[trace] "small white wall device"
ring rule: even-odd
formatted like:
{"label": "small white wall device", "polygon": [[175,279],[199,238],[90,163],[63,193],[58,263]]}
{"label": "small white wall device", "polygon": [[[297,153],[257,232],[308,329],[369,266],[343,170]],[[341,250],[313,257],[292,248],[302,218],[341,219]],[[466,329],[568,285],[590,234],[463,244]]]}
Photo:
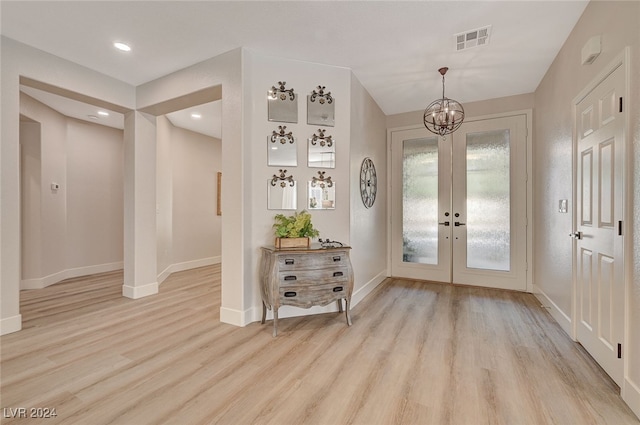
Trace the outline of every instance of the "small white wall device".
{"label": "small white wall device", "polygon": [[587,41],[582,49],[582,58],[581,65],[588,65],[592,64],[601,52],[601,36],[597,35],[592,37]]}

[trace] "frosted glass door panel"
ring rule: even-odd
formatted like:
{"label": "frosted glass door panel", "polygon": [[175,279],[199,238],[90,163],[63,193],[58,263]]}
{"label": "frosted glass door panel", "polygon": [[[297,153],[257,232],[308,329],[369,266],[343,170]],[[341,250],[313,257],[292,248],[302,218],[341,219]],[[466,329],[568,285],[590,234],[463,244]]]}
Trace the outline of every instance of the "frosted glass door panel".
{"label": "frosted glass door panel", "polygon": [[466,208],[467,242],[467,267],[471,268],[502,271],[510,271],[511,234],[510,187],[510,133],[508,129],[466,134],[466,172],[467,204]]}
{"label": "frosted glass door panel", "polygon": [[438,264],[438,158],[438,141],[436,137],[403,141],[403,181],[402,214],[403,262],[426,264]]}
{"label": "frosted glass door panel", "polygon": [[391,162],[390,173],[392,177],[391,205],[391,272],[393,276],[441,282],[451,282],[452,269],[451,264],[451,158],[451,141],[433,135],[424,127],[393,131],[391,135]]}

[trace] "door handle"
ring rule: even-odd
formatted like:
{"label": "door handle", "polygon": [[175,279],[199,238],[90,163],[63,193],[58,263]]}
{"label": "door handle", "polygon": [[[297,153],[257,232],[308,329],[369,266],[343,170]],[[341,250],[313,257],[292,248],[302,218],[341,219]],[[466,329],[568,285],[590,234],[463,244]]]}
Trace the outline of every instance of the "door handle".
{"label": "door handle", "polygon": [[455,223],[454,221],[454,226],[459,227],[457,226],[462,226],[466,225],[466,223],[462,223],[457,221]]}
{"label": "door handle", "polygon": [[450,222],[449,221],[446,221],[438,223],[439,225],[450,226]]}
{"label": "door handle", "polygon": [[582,239],[582,232],[580,231],[572,233],[570,233],[569,236],[575,239],[580,240]]}

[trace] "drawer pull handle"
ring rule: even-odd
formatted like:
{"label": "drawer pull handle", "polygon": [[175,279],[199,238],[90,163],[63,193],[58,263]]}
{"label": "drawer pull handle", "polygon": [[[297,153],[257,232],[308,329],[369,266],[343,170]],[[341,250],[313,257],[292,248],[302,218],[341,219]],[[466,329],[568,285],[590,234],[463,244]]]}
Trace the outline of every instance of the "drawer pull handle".
{"label": "drawer pull handle", "polygon": [[284,279],[286,281],[293,281],[297,280],[297,277],[294,275],[287,275],[289,276],[285,276]]}
{"label": "drawer pull handle", "polygon": [[337,271],[339,272],[334,272],[333,275],[333,277],[336,277],[343,276],[343,272]]}
{"label": "drawer pull handle", "polygon": [[295,297],[297,294],[296,292],[292,291],[288,291],[284,293],[284,297],[291,298],[291,297]]}
{"label": "drawer pull handle", "polygon": [[333,288],[333,292],[335,293],[343,291],[343,287],[342,286],[338,286]]}
{"label": "drawer pull handle", "polygon": [[294,259],[285,259],[285,265],[293,265],[294,263]]}
{"label": "drawer pull handle", "polygon": [[341,261],[341,256],[334,256],[333,259],[334,262],[338,262]]}

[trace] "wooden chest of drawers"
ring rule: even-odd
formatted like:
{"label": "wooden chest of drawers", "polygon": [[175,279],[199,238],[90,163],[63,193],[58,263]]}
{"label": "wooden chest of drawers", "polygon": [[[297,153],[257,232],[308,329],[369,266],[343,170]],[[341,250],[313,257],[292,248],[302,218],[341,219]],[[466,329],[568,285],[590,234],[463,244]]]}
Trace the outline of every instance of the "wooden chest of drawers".
{"label": "wooden chest of drawers", "polygon": [[353,285],[353,272],[349,256],[350,247],[328,248],[321,248],[317,247],[293,249],[279,249],[272,247],[263,247],[260,272],[260,282],[263,307],[262,323],[265,324],[267,307],[273,310],[273,336],[277,335],[278,310],[281,305],[288,305],[305,308],[309,308],[316,305],[323,306],[333,302],[337,302],[339,311],[343,312],[342,300],[345,299],[344,311],[348,326],[352,324],[349,311]]}

